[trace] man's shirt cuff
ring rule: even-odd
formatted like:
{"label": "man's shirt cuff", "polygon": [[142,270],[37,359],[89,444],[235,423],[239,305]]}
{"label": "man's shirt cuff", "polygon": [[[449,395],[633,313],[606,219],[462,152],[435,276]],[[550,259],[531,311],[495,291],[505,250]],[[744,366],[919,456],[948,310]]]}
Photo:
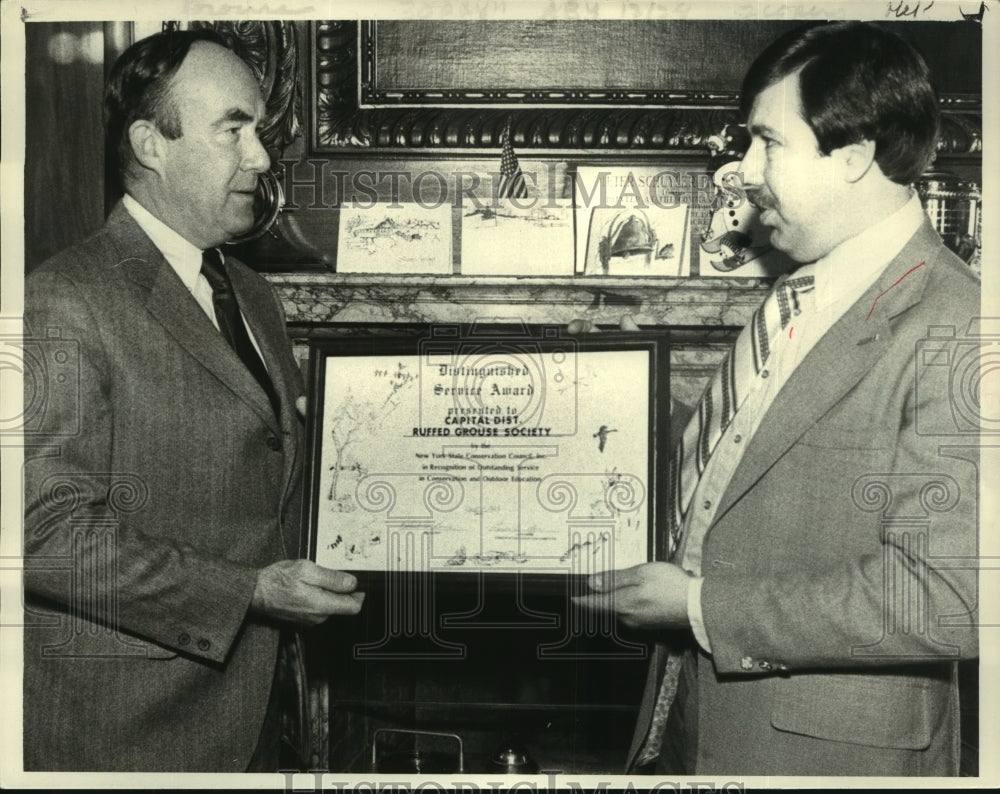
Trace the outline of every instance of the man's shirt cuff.
{"label": "man's shirt cuff", "polygon": [[699,576],[692,576],[688,584],[687,601],[687,609],[689,621],[695,638],[702,649],[711,654],[710,643],[704,623],[701,602],[701,594],[704,578]]}

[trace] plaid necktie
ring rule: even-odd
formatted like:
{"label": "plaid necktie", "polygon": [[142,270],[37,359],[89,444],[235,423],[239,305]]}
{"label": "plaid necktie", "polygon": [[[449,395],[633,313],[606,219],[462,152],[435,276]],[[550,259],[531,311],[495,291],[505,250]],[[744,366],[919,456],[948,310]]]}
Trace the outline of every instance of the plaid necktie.
{"label": "plaid necktie", "polygon": [[[778,283],[744,328],[703,394],[698,407],[685,428],[684,434],[671,462],[669,477],[670,489],[668,511],[668,555],[672,561],[682,543],[681,529],[698,482],[718,442],[765,366],[777,335],[790,325],[792,319],[810,306],[815,285],[812,264],[801,267],[790,277]],[[658,758],[669,711],[677,692],[678,679],[683,662],[683,652],[669,651],[646,739],[636,758],[636,766],[647,763]]]}
{"label": "plaid necktie", "polygon": [[220,332],[267,394],[276,416],[280,414],[280,402],[266,369],[248,333],[241,314],[240,309],[220,252],[215,248],[204,250],[201,272],[213,290],[213,304]]}

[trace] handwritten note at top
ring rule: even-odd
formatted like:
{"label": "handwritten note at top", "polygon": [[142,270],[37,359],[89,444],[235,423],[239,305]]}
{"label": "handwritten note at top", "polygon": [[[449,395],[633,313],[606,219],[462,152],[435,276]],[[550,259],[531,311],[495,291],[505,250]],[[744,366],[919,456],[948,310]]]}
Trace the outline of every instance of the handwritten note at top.
{"label": "handwritten note at top", "polygon": [[934,5],[935,0],[930,0],[926,2],[919,0],[915,3],[905,2],[905,0],[888,0],[887,5],[886,16],[897,18],[911,17],[916,18],[922,13],[929,11]]}

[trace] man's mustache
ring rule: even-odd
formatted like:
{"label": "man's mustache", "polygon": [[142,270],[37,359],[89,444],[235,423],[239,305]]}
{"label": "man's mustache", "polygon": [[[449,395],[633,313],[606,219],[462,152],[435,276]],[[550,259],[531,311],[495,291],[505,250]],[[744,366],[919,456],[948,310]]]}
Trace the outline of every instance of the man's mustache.
{"label": "man's mustache", "polygon": [[746,196],[749,202],[754,206],[760,210],[768,209],[772,209],[777,205],[773,197],[767,192],[759,190],[745,190]]}

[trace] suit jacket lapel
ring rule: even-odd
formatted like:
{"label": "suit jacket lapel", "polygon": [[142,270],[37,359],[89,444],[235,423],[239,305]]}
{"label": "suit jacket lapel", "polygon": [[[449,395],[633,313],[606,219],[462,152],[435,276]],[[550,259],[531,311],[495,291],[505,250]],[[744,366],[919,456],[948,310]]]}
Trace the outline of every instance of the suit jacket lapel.
{"label": "suit jacket lapel", "polygon": [[281,402],[280,417],[280,426],[283,431],[290,431],[291,427],[299,421],[294,401],[301,391],[294,378],[296,373],[287,372],[284,365],[288,360],[288,345],[286,328],[276,322],[273,327],[262,326],[263,318],[279,316],[275,310],[274,296],[269,289],[264,289],[258,281],[249,279],[239,269],[230,268],[229,273],[234,291],[259,348],[269,375]]}
{"label": "suit jacket lapel", "polygon": [[[294,401],[301,393],[298,371],[288,353],[287,332],[280,312],[276,311],[274,294],[257,279],[249,279],[242,268],[230,267],[228,271],[234,291],[258,345],[274,387],[280,399],[280,430],[283,436],[284,462],[283,492],[287,495],[292,494],[301,478],[301,457],[303,452],[299,439],[300,418]],[[302,551],[302,539],[297,519],[285,523],[286,533],[282,538],[286,556],[298,556]],[[270,415],[271,411],[269,401],[266,406]]]}
{"label": "suit jacket lapel", "polygon": [[118,249],[119,256],[117,266],[123,275],[139,288],[139,293],[149,312],[180,345],[242,400],[248,404],[273,429],[278,430],[277,421],[267,397],[243,363],[222,337],[164,257],[120,203],[109,216],[108,227],[111,238]]}
{"label": "suit jacket lapel", "polygon": [[922,265],[928,252],[942,243],[926,220],[923,225],[872,286],[825,334],[791,375],[766,412],[725,492],[716,519],[720,518],[797,440],[855,386],[888,349],[892,334],[889,320],[917,303],[922,295],[926,278]]}
{"label": "suit jacket lapel", "polygon": [[282,364],[287,355],[287,350],[279,349],[278,342],[286,339],[285,328],[269,327],[262,326],[263,318],[274,314],[274,296],[268,291],[263,291],[257,283],[246,278],[240,269],[229,267],[228,271],[233,289],[246,321],[257,344],[275,389],[281,400],[281,414],[283,419],[287,413],[290,389]]}

